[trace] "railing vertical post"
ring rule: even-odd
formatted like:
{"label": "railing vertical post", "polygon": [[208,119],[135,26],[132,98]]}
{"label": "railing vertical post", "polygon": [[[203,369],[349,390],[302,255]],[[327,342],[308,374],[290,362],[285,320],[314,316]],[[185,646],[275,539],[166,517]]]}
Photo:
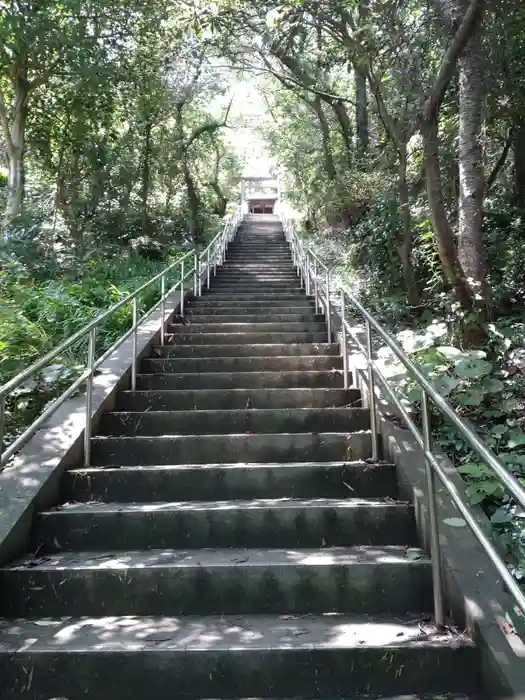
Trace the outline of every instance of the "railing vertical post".
{"label": "railing vertical post", "polygon": [[197,263],[198,274],[197,275],[198,297],[202,295],[202,285],[201,264],[201,257],[199,253]]}
{"label": "railing vertical post", "polygon": [[4,448],[5,425],[6,403],[6,397],[2,394],[0,397],[0,461],[2,456]]}
{"label": "railing vertical post", "polygon": [[317,258],[314,258],[314,267],[313,271],[314,277],[314,286],[315,308],[317,314],[319,311],[319,304],[318,283],[317,260]]}
{"label": "railing vertical post", "polygon": [[183,316],[184,314],[184,281],[185,269],[184,260],[181,261],[180,276],[180,315]]}
{"label": "railing vertical post", "polygon": [[[434,470],[428,458],[426,458],[425,463],[428,497],[430,548],[432,567],[433,591],[435,624],[440,628],[444,627],[445,621],[443,594],[443,578],[439,534],[439,526],[438,522]],[[431,446],[431,436],[430,413],[426,391],[422,389],[421,399],[423,447],[426,453],[430,452]]]}
{"label": "railing vertical post", "polygon": [[131,389],[136,391],[137,377],[137,354],[138,340],[137,336],[138,316],[138,311],[137,298],[135,296],[132,302],[132,357],[131,380]]}
{"label": "railing vertical post", "polygon": [[345,306],[345,293],[343,289],[341,289],[340,294],[341,317],[342,329],[341,339],[343,359],[343,371],[344,389],[349,389],[349,363],[347,341],[346,322],[345,317],[346,313]]}
{"label": "railing vertical post", "polygon": [[198,254],[196,251],[194,254],[194,277],[193,275],[194,287],[193,292],[195,298],[198,294]]}
{"label": "railing vertical post", "polygon": [[307,251],[306,256],[305,269],[306,267],[306,292],[307,296],[311,296],[311,289],[310,266],[310,253],[311,252]]}
{"label": "railing vertical post", "polygon": [[96,327],[92,327],[89,332],[87,359],[87,369],[89,373],[87,378],[86,389],[85,418],[84,443],[84,466],[90,467],[91,449],[92,419],[92,402],[95,356],[96,334]]}
{"label": "railing vertical post", "polygon": [[332,343],[332,328],[331,315],[330,292],[330,273],[327,268],[325,275],[326,306],[327,333],[328,337],[328,343]]}
{"label": "railing vertical post", "polygon": [[367,361],[369,393],[370,425],[372,444],[372,458],[375,462],[379,456],[379,451],[377,423],[376,403],[375,384],[375,380],[373,362],[372,337],[372,329],[369,321],[367,319],[366,324],[367,348]]}
{"label": "railing vertical post", "polygon": [[163,347],[165,343],[165,323],[166,301],[165,297],[166,295],[166,285],[165,274],[163,273],[161,277],[161,320],[160,339],[160,343]]}
{"label": "railing vertical post", "polygon": [[207,253],[207,263],[206,261],[207,267],[207,289],[211,288],[210,287],[210,274],[211,270],[210,265],[210,250],[208,246]]}

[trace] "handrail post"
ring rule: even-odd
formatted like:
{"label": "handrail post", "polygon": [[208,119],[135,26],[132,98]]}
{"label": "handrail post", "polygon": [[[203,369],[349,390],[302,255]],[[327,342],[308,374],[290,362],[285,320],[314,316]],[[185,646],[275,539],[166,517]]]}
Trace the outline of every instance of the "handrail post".
{"label": "handrail post", "polygon": [[349,389],[349,363],[347,343],[347,337],[345,315],[345,294],[343,289],[341,288],[340,294],[341,310],[341,314],[342,332],[341,339],[343,359],[343,373],[344,389]]}
{"label": "handrail post", "polygon": [[3,393],[0,397],[0,460],[4,450],[5,423],[6,405],[6,397]]}
{"label": "handrail post", "polygon": [[166,294],[166,285],[165,274],[162,274],[161,279],[161,320],[160,339],[160,343],[163,347],[165,343],[165,320],[166,302],[165,298]]}
{"label": "handrail post", "polygon": [[198,296],[202,296],[202,285],[201,264],[201,256],[200,254],[198,255],[197,266],[198,271],[197,276],[197,280]]}
{"label": "handrail post", "polygon": [[[438,628],[443,628],[445,623],[443,592],[443,578],[439,534],[436,499],[435,478],[434,469],[425,454],[425,466],[428,495],[430,550],[432,567],[433,593],[435,623]],[[422,389],[421,397],[422,427],[423,444],[425,453],[429,453],[431,448],[430,412],[426,390]]]}
{"label": "handrail post", "polygon": [[194,274],[193,279],[194,283],[193,288],[194,286],[194,296],[195,298],[198,294],[198,254],[196,251],[194,254]]}
{"label": "handrail post", "polygon": [[184,260],[181,261],[180,278],[180,315],[183,316],[184,314],[184,275],[185,271]]}
{"label": "handrail post", "polygon": [[330,274],[328,269],[326,269],[325,278],[326,304],[326,311],[327,329],[328,343],[332,343],[332,327],[331,316],[330,293]]}
{"label": "handrail post", "polygon": [[311,254],[307,250],[305,262],[306,274],[306,292],[307,296],[311,296],[310,274],[310,266],[309,255]]}
{"label": "handrail post", "polygon": [[132,303],[132,357],[131,380],[131,389],[135,392],[137,381],[137,354],[138,340],[137,336],[138,314],[137,298],[134,296]]}
{"label": "handrail post", "polygon": [[90,467],[91,451],[92,417],[92,403],[95,356],[96,334],[96,327],[92,327],[89,332],[87,360],[87,368],[89,373],[87,378],[86,391],[85,416],[84,445],[84,467]]}
{"label": "handrail post", "polygon": [[367,353],[367,359],[369,394],[370,425],[372,444],[372,459],[377,462],[379,455],[378,435],[377,426],[375,383],[372,349],[372,329],[369,321],[366,319]]}
{"label": "handrail post", "polygon": [[210,250],[208,246],[207,253],[207,288],[209,291],[210,285]]}
{"label": "handrail post", "polygon": [[314,258],[314,272],[313,270],[314,278],[314,286],[315,308],[317,314],[319,311],[319,303],[318,282],[317,259],[318,258]]}

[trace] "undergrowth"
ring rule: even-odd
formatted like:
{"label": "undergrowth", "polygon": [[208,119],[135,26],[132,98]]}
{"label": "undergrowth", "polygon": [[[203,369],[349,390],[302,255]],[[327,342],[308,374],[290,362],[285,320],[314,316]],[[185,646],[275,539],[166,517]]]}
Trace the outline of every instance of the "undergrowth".
{"label": "undergrowth", "polygon": [[[481,351],[462,348],[460,331],[464,318],[457,304],[453,303],[442,279],[430,222],[424,205],[412,209],[415,236],[413,254],[414,273],[421,299],[419,307],[408,307],[403,292],[399,261],[391,243],[398,224],[391,201],[386,198],[377,203],[350,234],[319,231],[308,236],[310,245],[332,269],[334,276],[355,293],[397,339],[405,351],[459,415],[468,420],[506,467],[525,485],[525,324],[522,312],[525,290],[525,212],[509,209],[490,210],[486,213],[484,235],[487,249],[495,320],[487,326],[488,343]],[[481,507],[490,519],[494,537],[508,553],[508,565],[518,580],[525,580],[525,513],[503,490],[499,481],[481,462],[453,427],[435,410],[432,417],[433,438],[450,458],[466,483],[466,493],[471,505]],[[388,348],[378,345],[378,359],[408,411],[419,421],[420,391]],[[458,527],[466,524],[458,517]]]}
{"label": "undergrowth", "polygon": [[[101,253],[79,263],[59,267],[42,263],[37,267],[27,265],[23,259],[4,250],[2,254],[0,276],[0,385],[6,382],[84,326],[95,317],[139,287],[163,269],[178,256],[173,255],[163,260],[150,260],[137,253],[122,251],[118,254]],[[47,404],[61,394],[84,370],[87,357],[87,338],[80,341],[57,357],[39,373],[11,393],[6,399],[6,445],[39,415]],[[132,325],[132,305],[126,305],[111,315],[97,332],[96,357],[100,356],[108,348]],[[139,312],[144,313],[160,298],[160,284],[156,283],[143,292],[139,299]],[[169,276],[168,284],[174,284],[178,278],[178,265]]]}

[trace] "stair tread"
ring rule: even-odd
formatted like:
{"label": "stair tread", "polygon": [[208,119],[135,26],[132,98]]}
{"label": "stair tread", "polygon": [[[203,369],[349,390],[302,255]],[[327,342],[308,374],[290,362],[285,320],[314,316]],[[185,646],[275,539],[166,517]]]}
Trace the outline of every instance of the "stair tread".
{"label": "stair tread", "polygon": [[34,653],[126,651],[131,652],[178,652],[199,651],[209,653],[224,651],[230,652],[268,650],[279,650],[290,653],[307,649],[329,649],[398,648],[443,647],[473,647],[472,641],[462,634],[433,631],[422,633],[420,615],[374,615],[327,614],[323,615],[244,615],[162,617],[158,616],[123,616],[47,618],[34,620],[22,619],[0,622],[2,638],[1,653]]}
{"label": "stair tread", "polygon": [[189,550],[169,549],[153,549],[145,551],[126,550],[105,553],[96,551],[62,552],[41,556],[29,555],[6,566],[4,570],[25,570],[38,571],[61,570],[90,570],[94,569],[115,570],[154,568],[226,568],[242,566],[248,567],[297,566],[347,566],[378,563],[416,565],[428,564],[429,560],[424,551],[419,548],[396,546],[365,546],[348,547],[283,549],[238,549],[234,548]]}
{"label": "stair tread", "polygon": [[242,469],[251,469],[294,468],[300,468],[309,467],[313,468],[321,466],[325,468],[339,468],[343,467],[365,469],[370,469],[384,467],[388,468],[393,466],[391,462],[368,462],[360,460],[353,461],[310,461],[306,462],[250,463],[243,462],[237,463],[213,463],[198,465],[191,464],[157,465],[147,465],[112,467],[80,467],[77,469],[71,469],[67,472],[80,472],[84,473],[104,471],[108,469],[130,470],[134,471],[139,470],[183,470],[187,469],[203,471],[220,468],[225,470]]}
{"label": "stair tread", "polygon": [[279,498],[248,500],[248,499],[213,501],[134,502],[130,503],[91,501],[83,502],[65,503],[55,508],[41,512],[41,515],[54,515],[99,512],[103,514],[110,513],[122,513],[131,512],[154,513],[174,511],[205,510],[257,510],[270,508],[277,509],[293,508],[298,509],[311,508],[356,508],[365,507],[370,509],[388,506],[405,508],[409,503],[387,497],[381,498],[358,498],[352,497],[343,499],[323,498]]}

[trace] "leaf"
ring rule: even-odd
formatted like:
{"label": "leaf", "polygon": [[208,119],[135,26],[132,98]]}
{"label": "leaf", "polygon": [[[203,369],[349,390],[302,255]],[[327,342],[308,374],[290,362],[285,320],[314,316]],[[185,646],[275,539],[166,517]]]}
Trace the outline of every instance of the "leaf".
{"label": "leaf", "polygon": [[433,379],[432,384],[437,391],[444,396],[448,395],[458,386],[459,382],[456,378],[447,375],[443,375]]}
{"label": "leaf", "polygon": [[453,360],[458,360],[465,357],[465,354],[459,349],[452,346],[438,346],[437,351],[444,357],[448,360],[455,361]]}
{"label": "leaf", "polygon": [[503,391],[505,387],[502,381],[498,379],[490,377],[485,377],[482,381],[480,386],[483,391],[487,393],[499,393]]}
{"label": "leaf", "polygon": [[485,360],[473,358],[469,358],[467,359],[463,359],[458,362],[455,367],[455,371],[458,376],[469,379],[477,379],[488,374],[493,370],[493,364]]}
{"label": "leaf", "polygon": [[448,518],[444,520],[443,519],[443,523],[452,527],[458,528],[466,526],[467,522],[463,519],[458,517],[451,517],[453,518]]}
{"label": "leaf", "polygon": [[457,393],[455,398],[460,404],[470,406],[479,406],[482,402],[484,397],[484,393],[478,389],[474,387],[469,388]]}
{"label": "leaf", "polygon": [[468,476],[475,478],[483,478],[487,476],[488,471],[486,467],[482,463],[470,462],[459,466],[457,469],[458,472],[463,475]]}
{"label": "leaf", "polygon": [[507,443],[508,448],[512,449],[521,445],[525,445],[525,432],[520,429],[516,428],[509,432],[509,437]]}

